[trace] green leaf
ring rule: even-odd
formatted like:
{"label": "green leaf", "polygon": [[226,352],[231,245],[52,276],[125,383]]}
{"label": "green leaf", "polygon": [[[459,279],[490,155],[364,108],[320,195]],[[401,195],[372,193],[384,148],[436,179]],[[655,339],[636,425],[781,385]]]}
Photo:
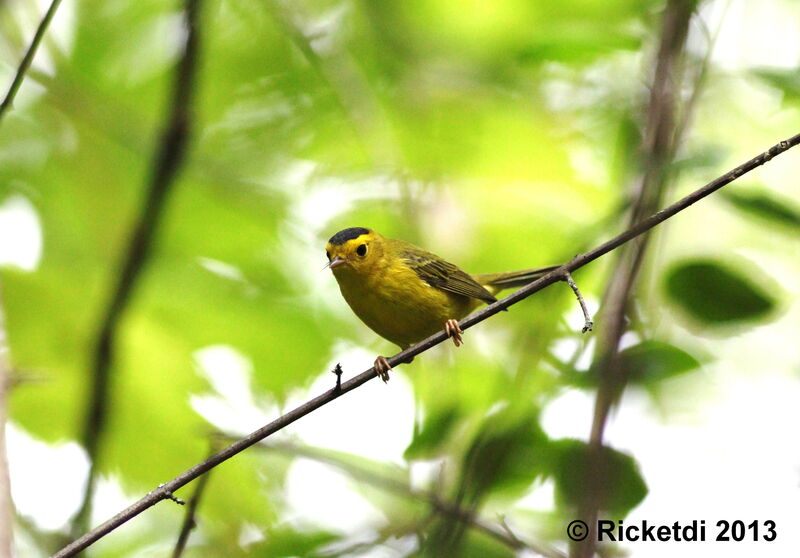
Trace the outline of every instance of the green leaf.
{"label": "green leaf", "polygon": [[[239,542],[243,528],[248,525],[264,526],[273,524],[277,517],[277,511],[281,509],[281,501],[271,497],[265,484],[284,481],[285,470],[272,466],[275,460],[266,462],[263,455],[244,452],[212,471],[200,504],[198,518],[206,536],[220,545],[226,545],[232,549]],[[181,498],[188,499],[194,490],[194,486],[188,486],[178,493]],[[209,555],[236,556],[233,552],[220,550]],[[193,458],[185,460],[193,463],[198,461]],[[266,479],[265,471],[269,472],[270,479]]]}
{"label": "green leaf", "polygon": [[794,102],[800,101],[800,74],[797,69],[787,70],[764,69],[753,72],[766,83],[782,91],[787,100]]}
{"label": "green leaf", "polygon": [[602,447],[596,460],[591,458],[590,449],[585,442],[572,439],[562,439],[552,443],[554,454],[552,474],[556,484],[556,497],[559,502],[572,508],[577,508],[584,502],[592,481],[592,488],[598,490],[599,509],[623,516],[643,500],[648,491],[646,484],[633,457],[608,447]]}
{"label": "green leaf", "polygon": [[[619,367],[629,381],[635,383],[649,385],[674,376],[692,371],[700,366],[700,362],[693,356],[685,351],[671,344],[655,340],[649,340],[627,348],[619,353]],[[598,375],[595,369],[591,369],[585,372],[569,369],[565,367],[561,377],[571,385],[581,388],[596,388],[598,384]]]}
{"label": "green leaf", "polygon": [[738,209],[742,211],[773,222],[790,227],[796,230],[800,230],[800,209],[793,207],[786,201],[780,199],[766,192],[739,192],[733,190],[721,192],[722,198]]}
{"label": "green leaf", "polygon": [[563,27],[550,29],[535,40],[517,52],[517,59],[523,63],[539,63],[556,60],[560,62],[575,64],[587,64],[601,55],[620,50],[635,50],[641,46],[641,39],[634,34],[621,32],[612,34],[603,31],[602,27],[587,27],[581,28],[567,24]]}
{"label": "green leaf", "polygon": [[433,556],[457,556],[461,558],[511,558],[517,555],[512,548],[484,532],[470,527],[463,521],[454,518],[442,513],[431,526],[420,550],[410,555],[416,558],[427,558]]}
{"label": "green leaf", "polygon": [[649,384],[694,370],[700,366],[700,362],[690,354],[673,345],[653,340],[643,342],[621,351],[619,355],[619,364],[629,381]]}
{"label": "green leaf", "polygon": [[545,465],[549,459],[548,439],[538,422],[538,413],[529,411],[523,413],[515,412],[512,408],[508,407],[487,418],[472,443],[464,458],[462,469],[463,473],[462,484],[467,501],[477,501],[485,491],[500,491],[514,494],[523,492],[539,476],[545,472]]}
{"label": "green leaf", "polygon": [[437,455],[442,446],[457,423],[461,413],[458,407],[454,405],[430,412],[424,419],[422,424],[416,429],[412,441],[403,454],[406,460],[422,459],[428,459]]}
{"label": "green leaf", "polygon": [[274,528],[267,532],[263,541],[251,546],[248,556],[270,558],[277,558],[299,556],[309,557],[314,556],[319,556],[321,547],[337,540],[338,536],[330,532],[318,530],[307,532],[298,531],[287,528]]}
{"label": "green leaf", "polygon": [[[463,544],[459,551],[458,556],[465,558],[512,558],[517,555],[512,549],[495,539],[485,534],[474,529],[468,529],[465,534],[465,539]],[[437,554],[440,556],[448,554]]]}
{"label": "green leaf", "polygon": [[763,276],[753,265],[735,270],[713,261],[699,259],[683,262],[673,267],[667,275],[665,287],[667,298],[694,319],[707,325],[716,326],[741,323],[765,318],[775,309],[776,303],[774,297],[756,284],[753,280]]}

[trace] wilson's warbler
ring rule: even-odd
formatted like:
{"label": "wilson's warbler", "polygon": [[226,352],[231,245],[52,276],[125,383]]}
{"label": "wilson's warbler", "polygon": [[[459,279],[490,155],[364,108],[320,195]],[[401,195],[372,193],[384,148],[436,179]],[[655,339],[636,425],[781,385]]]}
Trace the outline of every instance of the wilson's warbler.
{"label": "wilson's warbler", "polygon": [[[326,246],[327,266],[331,268],[345,300],[360,319],[379,335],[404,349],[444,328],[457,347],[462,344],[462,332],[457,322],[482,304],[496,302],[495,294],[503,289],[525,285],[558,266],[503,273],[471,275],[436,255],[401,240],[389,239],[372,230],[361,227],[343,229],[331,237]],[[384,382],[388,380],[389,363],[385,357],[379,355],[374,362],[375,370]]]}

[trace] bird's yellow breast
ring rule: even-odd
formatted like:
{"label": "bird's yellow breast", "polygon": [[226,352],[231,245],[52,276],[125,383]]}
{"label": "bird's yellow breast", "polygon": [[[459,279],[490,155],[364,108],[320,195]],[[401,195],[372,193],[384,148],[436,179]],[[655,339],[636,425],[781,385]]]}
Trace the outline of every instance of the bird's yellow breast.
{"label": "bird's yellow breast", "polygon": [[369,273],[361,273],[345,265],[333,270],[343,296],[356,315],[370,328],[384,338],[404,348],[421,340],[442,329],[448,319],[460,320],[480,303],[465,296],[444,291],[428,284],[399,258],[385,258],[371,269]]}

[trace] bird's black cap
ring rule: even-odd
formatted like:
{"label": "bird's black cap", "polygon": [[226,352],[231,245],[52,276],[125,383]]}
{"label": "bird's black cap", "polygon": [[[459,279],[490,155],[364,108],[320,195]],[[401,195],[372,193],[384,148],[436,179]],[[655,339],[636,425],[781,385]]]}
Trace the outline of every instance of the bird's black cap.
{"label": "bird's black cap", "polygon": [[370,233],[369,229],[361,227],[353,227],[342,230],[338,232],[330,238],[329,243],[333,245],[341,245],[349,240],[357,238],[362,235]]}

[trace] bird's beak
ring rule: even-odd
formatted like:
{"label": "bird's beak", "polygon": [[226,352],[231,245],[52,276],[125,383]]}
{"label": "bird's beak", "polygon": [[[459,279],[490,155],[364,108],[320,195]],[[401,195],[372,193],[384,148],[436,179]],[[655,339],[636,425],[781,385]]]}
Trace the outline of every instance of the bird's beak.
{"label": "bird's beak", "polygon": [[338,256],[337,256],[331,260],[326,267],[333,269],[347,263],[347,260]]}

